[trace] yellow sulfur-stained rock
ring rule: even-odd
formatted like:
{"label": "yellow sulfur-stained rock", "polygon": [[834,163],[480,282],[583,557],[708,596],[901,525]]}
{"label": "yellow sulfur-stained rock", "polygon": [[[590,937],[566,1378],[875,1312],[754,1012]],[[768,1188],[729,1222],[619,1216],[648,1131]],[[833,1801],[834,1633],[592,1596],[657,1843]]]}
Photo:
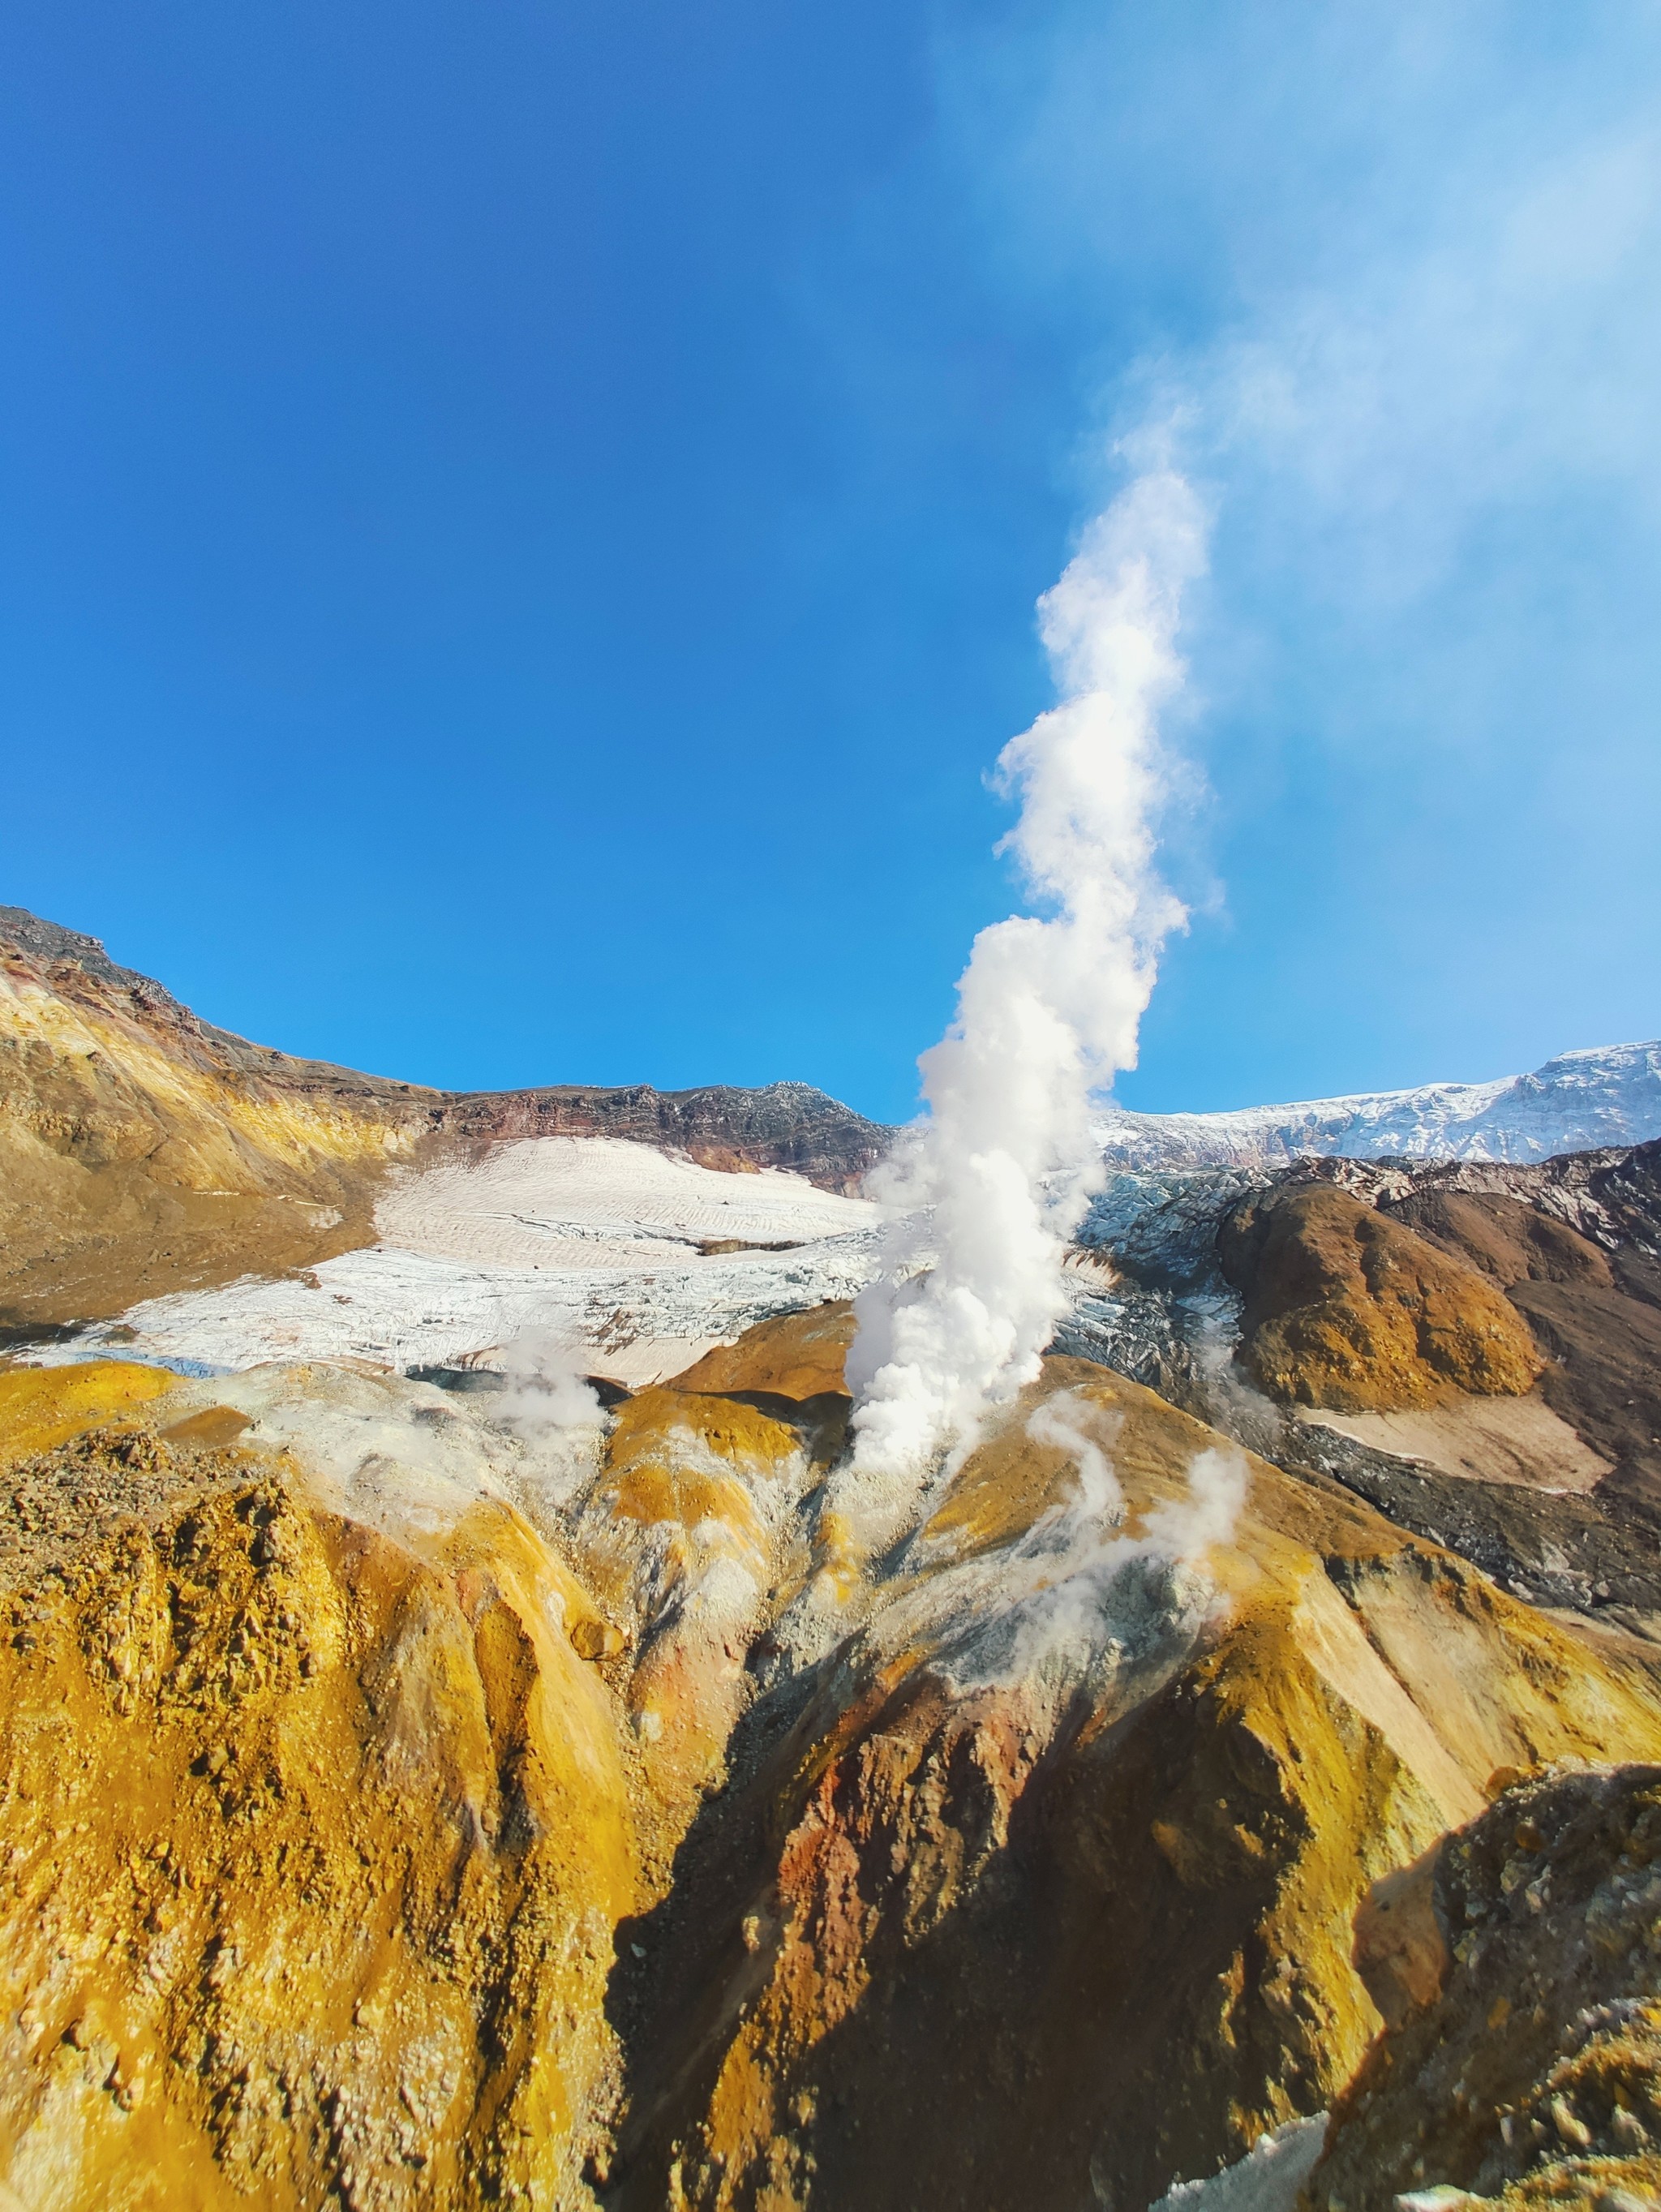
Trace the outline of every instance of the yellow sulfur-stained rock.
{"label": "yellow sulfur-stained rock", "polygon": [[[1412,1541],[1355,1501],[1249,1461],[1240,1515],[1183,1565],[1150,1546],[1149,1532],[1194,1503],[1194,1470],[1220,1440],[1149,1392],[1079,1362],[1051,1361],[1042,1383],[968,1461],[784,1739],[753,1765],[722,1814],[729,1849],[696,1861],[649,1941],[657,2020],[637,2057],[619,2200],[628,2207],[1151,2202],[1171,2180],[1239,2156],[1267,2129],[1325,2106],[1362,2058],[1379,2017],[1351,1958],[1353,1914],[1369,1886],[1481,1809],[1485,1779],[1502,1762],[1661,1749],[1661,1722],[1646,1676],[1605,1662],[1451,1556]],[[1076,1461],[1031,1414],[1060,1392],[1070,1425],[1100,1440],[1125,1492],[1123,1522],[1084,1541]]]}
{"label": "yellow sulfur-stained rock", "polygon": [[809,1462],[797,1431],[740,1400],[667,1388],[645,1390],[620,1407],[599,1476],[579,1525],[580,1544],[592,1578],[631,1623],[635,1655],[627,1694],[643,1765],[662,1812],[660,1850],[671,1849],[704,1791],[722,1772],[727,1741],[752,1692],[745,1659],[801,1536],[793,1514],[808,1478]]}
{"label": "yellow sulfur-stained rock", "polygon": [[[1419,1923],[1356,1954],[1354,1918],[1368,1895],[1482,1814],[1490,1790],[1564,1761],[1661,1760],[1661,1708],[1642,1653],[1580,1639],[1323,1478],[1288,1475],[1105,1368],[1057,1358],[954,1473],[888,1499],[880,1544],[826,1438],[821,1401],[749,1386],[744,1345],[730,1347],[730,1390],[644,1390],[554,1461],[491,1415],[494,1401],[320,1362],[188,1383],[118,1365],[0,1388],[11,1513],[0,1553],[0,2206],[549,2207],[621,2212],[1143,2205],[1343,2094],[1379,2032],[1447,1972]],[[1544,2127],[1594,2130],[1591,2076],[1563,2075],[1530,2106]],[[1640,2072],[1649,2045],[1634,2031],[1616,2055]]]}
{"label": "yellow sulfur-stained rock", "polygon": [[615,1697],[573,1648],[566,1624],[594,1617],[581,1587],[511,1508],[490,1499],[411,1547],[321,1506],[293,1462],[204,1452],[167,1468],[166,1502],[36,1576],[17,1575],[0,1611],[0,2184],[29,2208],[243,2204],[396,2207],[589,2203],[581,2172],[615,2094],[617,2053],[603,2003],[615,1923],[637,1904],[636,1862]]}
{"label": "yellow sulfur-stained rock", "polygon": [[149,1411],[178,1387],[178,1378],[167,1370],[127,1362],[102,1360],[55,1368],[0,1370],[0,1468],[20,1458],[49,1450],[94,1425],[122,1420],[143,1410]]}
{"label": "yellow sulfur-stained rock", "polygon": [[846,1390],[844,1362],[856,1330],[852,1302],[836,1301],[757,1324],[736,1344],[717,1346],[671,1382],[670,1389],[702,1393],[743,1392],[774,1395],[799,1401]]}

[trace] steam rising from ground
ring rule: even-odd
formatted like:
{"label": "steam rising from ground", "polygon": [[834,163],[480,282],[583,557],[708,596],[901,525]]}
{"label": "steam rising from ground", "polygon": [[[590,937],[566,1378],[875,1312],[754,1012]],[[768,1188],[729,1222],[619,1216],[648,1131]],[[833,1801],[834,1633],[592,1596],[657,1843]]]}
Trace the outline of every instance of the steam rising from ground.
{"label": "steam rising from ground", "polygon": [[1056,1392],[1015,1417],[1030,1443],[1065,1455],[1075,1482],[1010,1543],[961,1552],[961,1529],[939,1528],[912,1538],[866,1634],[882,1662],[933,1644],[936,1665],[958,1691],[1021,1687],[1034,1701],[1029,1717],[1042,1738],[1082,1689],[1101,1700],[1129,1680],[1174,1665],[1213,1615],[1220,1597],[1212,1555],[1230,1544],[1250,1486],[1246,1459],[1230,1443],[1207,1448],[1193,1457],[1183,1488],[1144,1512],[1136,1528],[1112,1462],[1125,1418],[1080,1389]]}
{"label": "steam rising from ground", "polygon": [[577,1355],[568,1338],[550,1328],[526,1330],[502,1349],[505,1387],[492,1403],[492,1419],[518,1437],[527,1451],[527,1474],[547,1504],[565,1504],[597,1468],[607,1421],[597,1391],[578,1370]]}
{"label": "steam rising from ground", "polygon": [[529,1439],[600,1425],[600,1401],[593,1386],[579,1372],[576,1353],[567,1340],[551,1329],[525,1331],[502,1349],[505,1385],[494,1408],[496,1419]]}
{"label": "steam rising from ground", "polygon": [[[1090,1094],[1135,1062],[1137,1033],[1164,938],[1185,916],[1155,872],[1153,823],[1165,783],[1156,718],[1184,674],[1173,647],[1183,587],[1204,569],[1204,520],[1197,497],[1180,476],[1161,468],[1138,477],[1087,531],[1076,556],[1040,608],[1060,702],[1006,747],[997,765],[1002,787],[1021,796],[1021,817],[1008,839],[1032,900],[1050,912],[1015,915],[979,933],[958,988],[957,1016],[946,1036],[919,1060],[928,1113],[878,1174],[874,1194],[912,1213],[930,1210],[927,1224],[895,1227],[883,1279],[855,1302],[860,1328],[847,1364],[856,1437],[851,1488],[882,1523],[881,1492],[912,1488],[943,1461],[954,1468],[972,1448],[986,1411],[1033,1380],[1065,1304],[1061,1261],[1102,1173],[1088,1128]],[[924,1237],[937,1255],[931,1273],[917,1273]]]}
{"label": "steam rising from ground", "polygon": [[1071,1391],[1040,1401],[1025,1421],[1028,1438],[1066,1453],[1078,1480],[1077,1498],[1046,1515],[1015,1545],[999,1569],[999,1604],[962,1634],[949,1664],[961,1687],[976,1680],[1043,1682],[1064,1697],[1106,1664],[1110,1673],[1191,1639],[1216,1595],[1203,1564],[1209,1551],[1229,1544],[1247,1491],[1244,1457],[1230,1448],[1208,1448],[1196,1455],[1188,1470],[1186,1494],[1149,1511],[1138,1536],[1124,1533],[1127,1505],[1110,1457],[1123,1423]]}

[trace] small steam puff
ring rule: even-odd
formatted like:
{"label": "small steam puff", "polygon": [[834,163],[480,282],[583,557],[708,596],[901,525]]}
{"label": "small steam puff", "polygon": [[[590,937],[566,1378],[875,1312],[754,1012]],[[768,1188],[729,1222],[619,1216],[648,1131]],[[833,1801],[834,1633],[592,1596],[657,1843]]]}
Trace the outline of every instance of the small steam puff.
{"label": "small steam puff", "polygon": [[492,1405],[492,1419],[518,1438],[530,1455],[524,1472],[545,1503],[566,1504],[595,1469],[607,1419],[596,1390],[578,1371],[574,1350],[552,1329],[527,1330],[504,1347],[505,1386]]}
{"label": "small steam puff", "polygon": [[1229,1545],[1247,1492],[1250,1474],[1243,1455],[1231,1445],[1203,1449],[1189,1464],[1184,1493],[1145,1515],[1139,1534],[1125,1533],[1126,1507],[1110,1457],[1123,1421],[1069,1391],[1041,1401],[1026,1418],[1027,1437],[1067,1455],[1077,1476],[1077,1495],[1046,1512],[1004,1553],[980,1557],[929,1579],[910,1609],[898,1604],[881,1631],[891,1641],[918,1637],[927,1613],[941,1641],[940,1667],[958,1689],[1022,1684],[1047,1696],[1055,1711],[1080,1687],[1091,1685],[1102,1694],[1125,1670],[1166,1663],[1192,1641],[1214,1607],[1218,1591],[1207,1566],[1209,1553]]}
{"label": "small steam puff", "polygon": [[[1060,1393],[1036,1406],[1026,1422],[1026,1434],[1032,1441],[1063,1451],[1070,1458],[1079,1478],[1080,1495],[1074,1511],[1078,1518],[1108,1528],[1118,1528],[1125,1517],[1125,1496],[1103,1446],[1083,1425],[1087,1411],[1071,1393]],[[1115,1422],[1108,1435],[1116,1435],[1118,1424]]]}
{"label": "small steam puff", "polygon": [[502,1356],[506,1382],[494,1407],[496,1419],[529,1439],[570,1429],[598,1426],[603,1414],[597,1393],[579,1371],[573,1350],[550,1329],[526,1331],[504,1347]]}
{"label": "small steam puff", "polygon": [[[895,1225],[882,1280],[855,1301],[859,1330],[847,1364],[856,1440],[846,1501],[875,1547],[900,1532],[919,1485],[943,1460],[954,1469],[972,1448],[985,1412],[1032,1380],[1065,1305],[1061,1261],[1102,1173],[1088,1130],[1090,1094],[1135,1061],[1137,1032],[1165,937],[1185,915],[1155,872],[1152,823],[1162,784],[1156,712],[1183,680],[1173,644],[1183,586],[1204,571],[1205,519],[1193,490],[1172,471],[1140,476],[1087,531],[1076,557],[1040,605],[1041,629],[1061,698],[1000,756],[1000,782],[1021,794],[1021,815],[1008,839],[1032,897],[1056,909],[1048,918],[1018,914],[979,933],[960,984],[954,1025],[919,1061],[928,1113],[874,1178],[874,1194],[926,1222]],[[925,1237],[936,1255],[931,1272],[920,1273]]]}

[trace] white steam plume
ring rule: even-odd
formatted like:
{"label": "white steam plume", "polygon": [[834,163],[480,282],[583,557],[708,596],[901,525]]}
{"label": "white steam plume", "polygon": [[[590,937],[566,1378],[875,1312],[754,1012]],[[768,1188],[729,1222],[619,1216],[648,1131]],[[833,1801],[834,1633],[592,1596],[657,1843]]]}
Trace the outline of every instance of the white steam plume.
{"label": "white steam plume", "polygon": [[518,1334],[501,1350],[505,1385],[494,1409],[496,1419],[529,1437],[599,1425],[602,1419],[600,1400],[591,1383],[579,1371],[577,1353],[568,1340],[550,1328],[530,1328]]}
{"label": "white steam plume", "polygon": [[[1008,838],[1032,898],[1052,912],[1015,915],[979,933],[960,984],[954,1025],[919,1061],[928,1113],[879,1176],[879,1194],[915,1211],[932,1209],[931,1229],[897,1230],[884,1279],[858,1300],[858,1334],[847,1364],[856,1405],[853,1486],[883,1519],[871,1478],[921,1479],[947,1453],[955,1465],[972,1445],[985,1412],[1031,1381],[1065,1305],[1061,1261],[1101,1172],[1088,1129],[1090,1094],[1135,1062],[1137,1033],[1164,939],[1185,915],[1155,871],[1153,823],[1164,783],[1156,717],[1184,676],[1173,647],[1183,587],[1204,569],[1205,517],[1185,479],[1163,467],[1142,475],[1087,529],[1076,557],[1039,607],[1060,700],[1001,754],[998,776],[1021,800],[1020,820]],[[915,1273],[924,1235],[937,1255],[927,1275]]]}

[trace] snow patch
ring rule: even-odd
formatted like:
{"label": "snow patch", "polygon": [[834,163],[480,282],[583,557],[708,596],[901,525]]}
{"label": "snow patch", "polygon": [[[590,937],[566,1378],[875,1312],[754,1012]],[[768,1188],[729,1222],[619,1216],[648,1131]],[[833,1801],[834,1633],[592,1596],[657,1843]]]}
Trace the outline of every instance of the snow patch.
{"label": "snow patch", "polygon": [[707,1243],[806,1243],[876,1227],[881,1211],[874,1203],[830,1193],[783,1170],[723,1173],[625,1139],[550,1136],[494,1146],[479,1156],[399,1172],[376,1208],[376,1232],[385,1245],[467,1263],[524,1267],[619,1269],[686,1260]]}
{"label": "snow patch", "polygon": [[33,1347],[29,1356],[45,1362],[111,1351],[198,1373],[229,1373],[270,1362],[357,1360],[385,1369],[506,1364],[504,1347],[533,1337],[579,1370],[637,1387],[670,1376],[762,1319],[856,1295],[876,1275],[882,1209],[779,1172],[724,1174],[620,1139],[557,1138],[524,1139],[399,1177],[377,1212],[382,1241],[281,1279],[251,1277],[216,1288],[149,1299],[69,1346]]}
{"label": "snow patch", "polygon": [[1413,1089],[1205,1114],[1146,1115],[1109,1107],[1094,1132],[1109,1164],[1145,1171],[1172,1168],[1280,1166],[1306,1152],[1363,1158],[1400,1157],[1525,1163],[1570,1152],[1646,1142],[1661,1136],[1661,1040],[1562,1053],[1531,1073],[1477,1085],[1441,1083]]}
{"label": "snow patch", "polygon": [[1291,2212],[1303,2184],[1318,2158],[1325,2142],[1328,2115],[1322,2113],[1309,2118],[1294,2120],[1263,2136],[1246,2157],[1212,2177],[1175,2184],[1149,2212]]}

